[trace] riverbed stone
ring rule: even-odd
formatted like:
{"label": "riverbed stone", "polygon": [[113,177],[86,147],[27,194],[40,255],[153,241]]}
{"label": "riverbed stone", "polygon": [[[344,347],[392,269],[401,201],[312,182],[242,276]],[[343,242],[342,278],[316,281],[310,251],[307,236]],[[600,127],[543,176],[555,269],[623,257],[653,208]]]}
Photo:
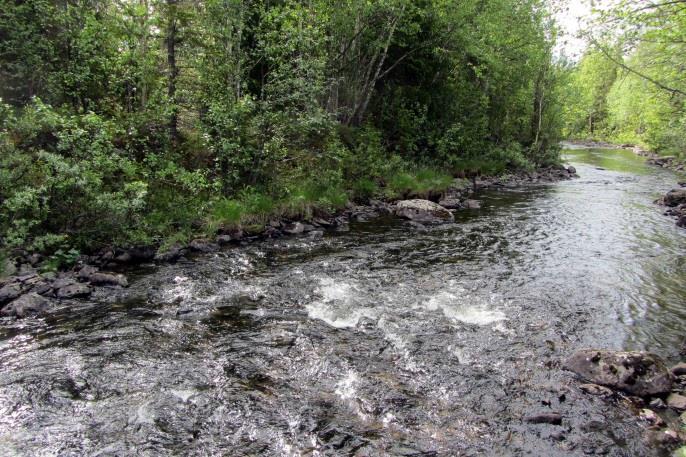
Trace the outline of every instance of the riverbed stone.
{"label": "riverbed stone", "polygon": [[59,298],[67,299],[81,297],[85,297],[90,295],[91,291],[90,287],[84,284],[76,283],[61,288],[57,290],[56,295]]}
{"label": "riverbed stone", "polygon": [[640,397],[662,395],[670,392],[672,385],[672,376],[659,356],[646,352],[629,352],[589,349],[585,349],[575,352],[564,364],[564,368],[591,382],[620,390]]}
{"label": "riverbed stone", "polygon": [[575,167],[570,165],[570,166],[567,167],[566,170],[569,174],[576,174],[577,172],[576,168]]}
{"label": "riverbed stone", "polygon": [[680,411],[686,410],[686,396],[681,395],[676,393],[671,393],[667,398],[667,405],[671,408]]}
{"label": "riverbed stone", "polygon": [[671,207],[675,207],[681,204],[686,203],[686,188],[681,188],[677,189],[672,189],[663,197],[663,201],[664,205]]}
{"label": "riverbed stone", "polygon": [[396,216],[419,222],[431,223],[438,222],[450,222],[454,221],[454,216],[449,210],[438,204],[427,200],[415,199],[413,200],[406,200],[400,201],[396,204],[395,211]]}
{"label": "riverbed stone", "polygon": [[108,273],[99,272],[91,275],[89,279],[92,284],[96,285],[111,286],[115,286],[128,287],[128,281],[125,275]]}
{"label": "riverbed stone", "polygon": [[468,209],[480,209],[481,207],[481,202],[477,200],[472,199],[468,199],[463,202],[464,207]]}
{"label": "riverbed stone", "polygon": [[196,239],[189,242],[189,247],[192,251],[204,253],[209,253],[214,252],[219,250],[219,246],[216,244],[205,239]]}
{"label": "riverbed stone", "polygon": [[290,235],[302,234],[305,230],[305,225],[300,222],[293,222],[295,223],[288,224],[283,228],[283,232]]}
{"label": "riverbed stone", "polygon": [[36,314],[45,311],[48,307],[50,303],[47,299],[35,293],[28,293],[16,299],[3,308],[0,312],[3,316],[13,316],[21,318],[32,314]]}
{"label": "riverbed stone", "polygon": [[19,297],[22,291],[22,286],[18,283],[10,283],[0,288],[0,305],[4,304]]}
{"label": "riverbed stone", "polygon": [[536,424],[542,424],[561,425],[562,421],[562,415],[556,412],[544,412],[542,413],[532,414],[524,417],[524,421],[529,423]]}
{"label": "riverbed stone", "polygon": [[459,209],[463,208],[463,205],[459,198],[449,197],[445,197],[438,202],[439,205],[444,207],[448,209]]}

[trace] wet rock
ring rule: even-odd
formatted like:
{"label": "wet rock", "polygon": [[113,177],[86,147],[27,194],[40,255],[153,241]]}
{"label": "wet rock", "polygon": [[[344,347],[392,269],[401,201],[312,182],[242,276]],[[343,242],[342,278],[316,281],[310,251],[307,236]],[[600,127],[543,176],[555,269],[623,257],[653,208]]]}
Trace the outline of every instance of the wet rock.
{"label": "wet rock", "polygon": [[686,203],[686,188],[675,189],[671,190],[664,196],[662,200],[665,206],[674,207]]}
{"label": "wet rock", "polygon": [[656,413],[650,409],[642,409],[639,414],[639,418],[653,425],[658,425],[656,426],[664,425],[664,422],[660,416]]}
{"label": "wet rock", "polygon": [[410,226],[415,230],[416,230],[423,233],[424,232],[428,232],[428,231],[427,227],[420,223],[415,221],[409,221],[408,224]]}
{"label": "wet rock", "polygon": [[680,395],[681,394],[671,393],[667,398],[667,406],[678,411],[682,411],[686,410],[686,396]]}
{"label": "wet rock", "polygon": [[40,281],[33,285],[33,286],[30,291],[41,295],[48,295],[53,289],[51,285],[47,282],[43,281]]}
{"label": "wet rock", "polygon": [[174,245],[166,250],[158,250],[154,258],[154,260],[162,262],[171,262],[177,260],[184,255],[185,251],[182,247],[178,245]]}
{"label": "wet rock", "polygon": [[670,370],[675,376],[679,376],[686,375],[686,363],[682,362],[680,362],[671,368]]}
{"label": "wet rock", "polygon": [[611,396],[615,393],[607,387],[602,386],[595,384],[582,384],[578,386],[582,391],[588,394],[598,396],[605,396],[603,397]]}
{"label": "wet rock", "polygon": [[650,408],[655,409],[665,409],[667,406],[665,402],[660,398],[653,398],[649,403]]}
{"label": "wet rock", "polygon": [[645,352],[625,352],[602,350],[585,349],[576,352],[565,362],[564,367],[585,379],[594,383],[621,390],[630,394],[643,397],[660,395],[670,392],[672,385],[672,377],[661,358],[653,354]]}
{"label": "wet rock", "polygon": [[28,293],[16,299],[4,307],[0,313],[4,316],[14,316],[20,318],[25,317],[32,314],[36,314],[44,311],[48,308],[50,303],[46,298],[34,293]]}
{"label": "wet rock", "polygon": [[21,284],[17,283],[13,283],[11,284],[7,284],[0,289],[0,305],[4,304],[19,297],[22,292],[22,288]]}
{"label": "wet rock", "polygon": [[263,233],[264,237],[273,239],[282,237],[284,233],[280,230],[274,227],[270,226],[268,226]]}
{"label": "wet rock", "polygon": [[561,425],[562,421],[562,417],[559,413],[555,412],[546,412],[542,413],[539,413],[526,416],[524,419],[525,422],[535,424],[544,424]]}
{"label": "wet rock", "polygon": [[311,231],[308,236],[312,239],[316,239],[323,238],[324,234],[324,231],[320,230],[313,230],[315,231]]}
{"label": "wet rock", "polygon": [[469,199],[468,199],[463,202],[464,207],[468,209],[480,209],[481,207],[481,202],[477,200]]}
{"label": "wet rock", "polygon": [[669,445],[678,444],[680,441],[678,433],[676,431],[669,429],[665,429],[657,431],[651,431],[645,436],[650,443],[654,443],[656,445]]}
{"label": "wet rock", "polygon": [[189,244],[189,248],[193,251],[203,253],[208,253],[215,252],[219,250],[219,246],[216,244],[204,239],[194,239]]}
{"label": "wet rock", "polygon": [[463,206],[461,202],[458,198],[447,197],[443,199],[441,199],[438,203],[438,204],[448,209],[459,209],[463,208]]}
{"label": "wet rock", "polygon": [[128,287],[128,281],[126,277],[120,274],[115,274],[98,272],[93,274],[89,277],[90,283],[96,285],[109,286],[113,286]]}
{"label": "wet rock", "polygon": [[676,225],[683,228],[686,227],[686,215],[681,215],[677,221]]}
{"label": "wet rock", "polygon": [[57,289],[61,289],[62,288],[76,283],[75,279],[72,277],[66,276],[62,276],[54,281],[53,284],[53,288]]}
{"label": "wet rock", "polygon": [[287,225],[283,228],[283,232],[290,235],[302,234],[305,230],[305,225],[299,222],[295,222]]}
{"label": "wet rock", "polygon": [[312,222],[316,225],[323,227],[329,227],[335,224],[333,221],[321,218],[314,218]]}
{"label": "wet rock", "polygon": [[83,297],[90,295],[91,291],[90,287],[84,284],[76,283],[61,288],[57,290],[56,297],[65,299],[64,298],[68,299],[72,298]]}
{"label": "wet rock", "polygon": [[218,245],[223,246],[234,242],[240,240],[240,238],[235,238],[234,236],[227,234],[221,234],[223,235],[218,235],[215,239],[215,241]]}
{"label": "wet rock", "polygon": [[85,265],[85,266],[81,268],[77,274],[77,276],[80,280],[84,281],[88,281],[91,276],[92,275],[98,272],[98,268],[90,265]]}
{"label": "wet rock", "polygon": [[576,168],[570,165],[566,169],[567,173],[572,174],[576,174],[577,172]]}
{"label": "wet rock", "polygon": [[414,199],[416,200],[407,200],[401,201],[396,204],[395,211],[396,216],[412,220],[418,222],[450,222],[454,221],[454,216],[446,208],[427,200]]}

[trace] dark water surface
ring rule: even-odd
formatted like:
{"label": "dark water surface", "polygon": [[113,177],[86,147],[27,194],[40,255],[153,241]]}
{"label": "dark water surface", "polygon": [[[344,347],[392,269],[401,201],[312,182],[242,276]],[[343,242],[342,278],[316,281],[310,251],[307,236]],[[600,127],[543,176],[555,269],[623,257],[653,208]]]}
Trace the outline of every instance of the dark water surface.
{"label": "dark water surface", "polygon": [[[643,440],[643,427],[628,407],[579,393],[574,377],[560,369],[560,361],[575,349],[588,346],[652,350],[675,362],[686,330],[686,230],[679,229],[651,202],[675,184],[675,174],[647,166],[631,152],[581,149],[565,151],[581,177],[572,181],[484,193],[484,209],[459,212],[456,223],[418,233],[400,221],[384,220],[354,225],[349,232],[328,234],[323,239],[291,238],[239,247],[173,265],[144,267],[129,274],[132,286],[124,292],[67,303],[45,318],[0,321],[0,455],[228,455],[362,455],[522,455],[563,456],[601,454],[616,456],[665,455]],[[521,418],[527,414],[552,411],[563,414],[563,426],[527,424]]]}

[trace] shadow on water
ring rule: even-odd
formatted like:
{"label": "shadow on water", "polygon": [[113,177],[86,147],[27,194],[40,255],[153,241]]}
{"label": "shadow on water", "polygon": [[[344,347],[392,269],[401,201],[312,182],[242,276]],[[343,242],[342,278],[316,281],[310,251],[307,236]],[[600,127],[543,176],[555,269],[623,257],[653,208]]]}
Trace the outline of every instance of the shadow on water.
{"label": "shadow on water", "polygon": [[[128,273],[132,284],[123,294],[67,303],[46,318],[1,322],[0,334],[0,448],[9,455],[560,455],[663,456],[668,452],[644,441],[643,427],[628,407],[580,393],[572,376],[560,368],[560,361],[576,348],[590,346],[652,350],[676,361],[686,326],[685,234],[651,202],[676,181],[672,173],[649,167],[628,151],[581,149],[566,152],[581,177],[574,181],[481,192],[482,209],[457,212],[455,223],[418,231],[396,219],[351,224],[350,231],[327,234],[323,239],[289,238],[233,248],[172,265],[146,266]],[[525,415],[554,411],[563,415],[562,426],[526,424]]]}

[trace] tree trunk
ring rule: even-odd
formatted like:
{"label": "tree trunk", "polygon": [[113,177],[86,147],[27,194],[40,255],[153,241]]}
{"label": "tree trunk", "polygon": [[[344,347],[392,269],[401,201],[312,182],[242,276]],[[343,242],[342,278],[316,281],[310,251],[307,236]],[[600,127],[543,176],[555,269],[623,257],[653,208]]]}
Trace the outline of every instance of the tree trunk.
{"label": "tree trunk", "polygon": [[166,42],[167,46],[167,59],[169,75],[168,78],[168,97],[170,105],[169,130],[169,135],[172,145],[176,146],[178,143],[178,107],[176,102],[177,80],[179,72],[177,65],[176,58],[177,30],[177,4],[178,0],[167,0],[168,11],[167,32]]}

